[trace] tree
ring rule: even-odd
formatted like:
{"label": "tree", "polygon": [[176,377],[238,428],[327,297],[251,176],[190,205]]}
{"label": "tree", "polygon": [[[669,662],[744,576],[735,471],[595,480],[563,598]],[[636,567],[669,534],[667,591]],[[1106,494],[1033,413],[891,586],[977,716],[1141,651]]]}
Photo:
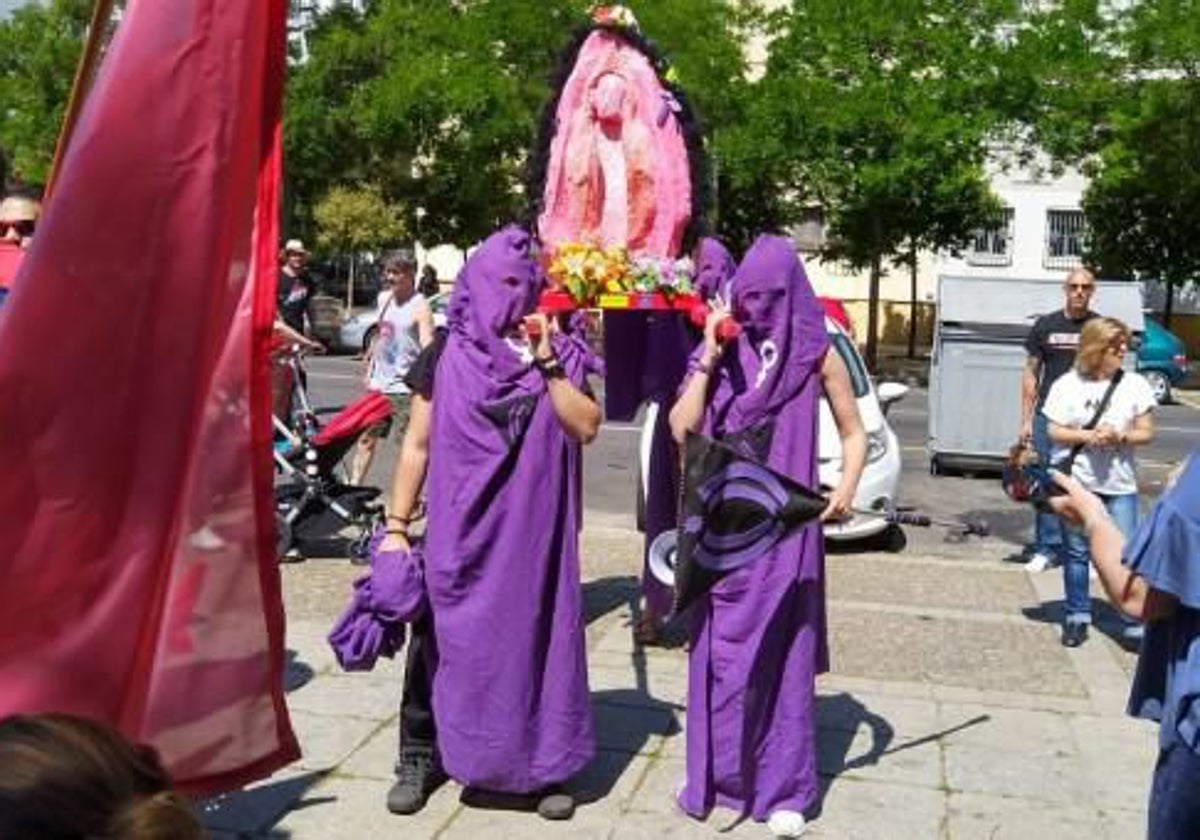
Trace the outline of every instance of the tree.
{"label": "tree", "polygon": [[997,210],[983,171],[989,142],[1004,124],[1004,115],[992,106],[1000,77],[1003,42],[996,37],[1008,6],[986,0],[965,4],[949,0],[907,0],[890,4],[886,14],[868,0],[811,0],[780,12],[772,21],[774,33],[761,100],[755,110],[764,165],[779,173],[789,216],[802,204],[815,202],[826,208],[830,242],[822,254],[871,271],[865,360],[876,367],[879,289],[885,260],[922,247],[948,248],[964,242]]}
{"label": "tree", "polygon": [[350,255],[350,272],[347,295],[347,307],[352,306],[355,275],[356,256],[364,251],[373,250],[398,242],[405,233],[398,208],[386,202],[376,186],[351,187],[340,186],[334,188],[315,205],[314,214],[318,232],[317,241],[320,246]]}
{"label": "tree", "polygon": [[1110,130],[1087,170],[1092,179],[1082,203],[1089,228],[1088,258],[1107,276],[1157,279],[1165,282],[1167,293],[1164,320],[1170,325],[1175,291],[1200,276],[1200,175],[1194,163],[1200,159],[1200,20],[1186,9],[1189,4],[1150,0],[1130,10],[1121,34],[1127,72],[1109,119]]}
{"label": "tree", "polygon": [[91,18],[92,2],[88,0],[53,0],[47,4],[33,3],[16,10],[9,19],[0,23],[0,145],[9,155],[10,177],[29,183],[45,183],[53,157],[65,108],[70,95],[76,67]]}

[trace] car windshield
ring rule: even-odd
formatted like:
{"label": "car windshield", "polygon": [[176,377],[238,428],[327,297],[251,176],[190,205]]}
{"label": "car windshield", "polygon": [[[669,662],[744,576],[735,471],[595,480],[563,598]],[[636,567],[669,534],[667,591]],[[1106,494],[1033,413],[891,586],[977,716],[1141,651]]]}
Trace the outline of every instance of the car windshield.
{"label": "car windshield", "polygon": [[869,392],[869,378],[859,355],[847,337],[839,332],[829,332],[829,338],[841,357],[849,375],[856,398],[865,397]]}

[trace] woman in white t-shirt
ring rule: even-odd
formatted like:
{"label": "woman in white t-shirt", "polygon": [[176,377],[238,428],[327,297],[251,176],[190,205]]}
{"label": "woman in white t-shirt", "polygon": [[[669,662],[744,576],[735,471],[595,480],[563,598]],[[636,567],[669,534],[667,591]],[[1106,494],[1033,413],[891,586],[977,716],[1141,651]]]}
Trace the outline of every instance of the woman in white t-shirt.
{"label": "woman in white t-shirt", "polygon": [[[1051,461],[1061,463],[1075,447],[1081,446],[1071,468],[1073,477],[1100,498],[1127,541],[1133,538],[1138,518],[1138,492],[1135,447],[1149,443],[1154,437],[1153,407],[1157,404],[1150,386],[1139,374],[1121,371],[1122,360],[1128,349],[1130,334],[1124,323],[1112,318],[1094,318],[1083,327],[1075,367],[1053,383],[1042,410],[1049,423],[1049,435],[1055,446]],[[1065,646],[1076,647],[1086,639],[1091,613],[1089,589],[1090,554],[1084,532],[1069,526],[1064,529],[1064,579],[1066,614],[1061,640]],[[1083,428],[1091,422],[1119,371],[1120,376],[1105,408],[1094,428]],[[1129,627],[1131,636],[1141,630]]]}

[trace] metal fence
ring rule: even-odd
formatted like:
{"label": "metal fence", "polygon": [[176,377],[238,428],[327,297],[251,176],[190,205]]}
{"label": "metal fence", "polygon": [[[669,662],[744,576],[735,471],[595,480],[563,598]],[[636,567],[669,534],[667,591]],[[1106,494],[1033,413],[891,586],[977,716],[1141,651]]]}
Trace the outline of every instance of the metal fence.
{"label": "metal fence", "polygon": [[994,226],[977,231],[972,241],[971,248],[967,255],[967,264],[981,266],[1006,266],[1012,264],[1013,244],[1014,208],[1006,207],[1002,211]]}

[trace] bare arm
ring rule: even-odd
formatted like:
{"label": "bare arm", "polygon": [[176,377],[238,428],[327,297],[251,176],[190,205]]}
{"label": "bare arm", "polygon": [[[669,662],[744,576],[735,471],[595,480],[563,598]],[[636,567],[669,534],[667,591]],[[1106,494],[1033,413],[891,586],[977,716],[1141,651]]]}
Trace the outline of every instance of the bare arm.
{"label": "bare arm", "polygon": [[1135,418],[1129,431],[1119,432],[1109,426],[1100,426],[1091,430],[1073,428],[1050,422],[1049,427],[1049,436],[1058,444],[1071,446],[1079,444],[1086,446],[1114,447],[1121,445],[1143,445],[1152,441],[1155,433],[1155,426],[1152,412],[1148,411]]}
{"label": "bare arm", "polygon": [[1140,446],[1152,442],[1155,436],[1155,421],[1152,411],[1147,411],[1135,417],[1131,429],[1120,435],[1119,442],[1127,445]]}
{"label": "bare arm", "polygon": [[1022,374],[1021,397],[1021,434],[1022,440],[1028,440],[1032,438],[1033,421],[1037,399],[1038,383],[1041,371],[1041,360],[1035,356],[1028,356]]}
{"label": "bare arm", "polygon": [[401,446],[391,486],[388,509],[387,534],[381,546],[383,550],[406,550],[408,546],[408,522],[416,506],[426,475],[428,465],[431,422],[431,402],[419,394],[413,394],[409,422]]}
{"label": "bare arm", "polygon": [[1055,512],[1077,526],[1082,525],[1088,538],[1092,560],[1109,600],[1125,614],[1142,621],[1153,621],[1170,617],[1177,607],[1177,600],[1171,595],[1152,588],[1145,579],[1135,574],[1122,564],[1123,536],[1109,516],[1102,502],[1074,479],[1055,472],[1054,479],[1066,491],[1066,495],[1053,497],[1050,502]]}
{"label": "bare arm", "polygon": [[423,301],[415,307],[413,316],[416,324],[418,341],[420,348],[428,347],[434,339],[434,326],[432,310],[427,302]]}
{"label": "bare arm", "polygon": [[862,423],[849,375],[839,353],[832,350],[826,353],[821,372],[824,391],[829,402],[842,444],[842,476],[839,485],[829,494],[829,502],[822,516],[822,520],[841,518],[849,512],[865,465],[867,444],[865,430]]}
{"label": "bare arm", "polygon": [[1099,429],[1081,429],[1050,422],[1048,426],[1049,437],[1057,444],[1068,446],[1081,445],[1087,447],[1099,445],[1101,441]]}
{"label": "bare arm", "polygon": [[[564,431],[572,438],[584,444],[590,443],[597,436],[601,421],[601,411],[595,400],[577,387],[564,376],[547,376],[545,382],[553,408]],[[562,366],[555,359],[550,340],[551,329],[547,317],[539,313],[529,317],[539,322],[540,334],[534,354],[539,363]]]}
{"label": "bare arm", "polygon": [[325,349],[320,343],[305,336],[292,328],[280,319],[276,318],[273,324],[274,337],[277,341],[294,344],[313,350],[319,351]]}
{"label": "bare arm", "polygon": [[706,321],[704,346],[697,366],[688,377],[686,386],[670,412],[668,419],[672,435],[676,442],[682,446],[688,433],[698,431],[703,420],[712,380],[712,372],[722,353],[722,347],[716,338],[717,325],[729,314],[723,306],[714,305]]}

